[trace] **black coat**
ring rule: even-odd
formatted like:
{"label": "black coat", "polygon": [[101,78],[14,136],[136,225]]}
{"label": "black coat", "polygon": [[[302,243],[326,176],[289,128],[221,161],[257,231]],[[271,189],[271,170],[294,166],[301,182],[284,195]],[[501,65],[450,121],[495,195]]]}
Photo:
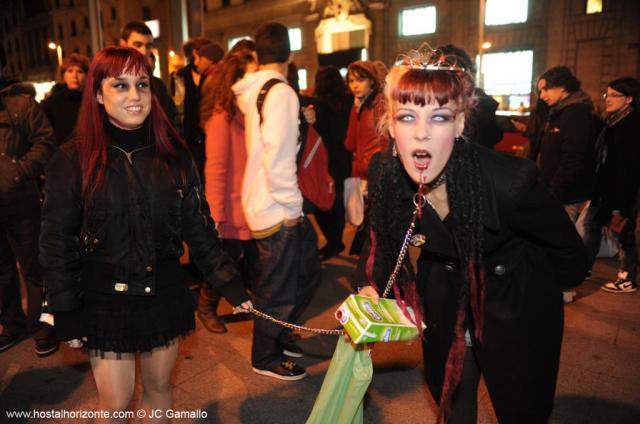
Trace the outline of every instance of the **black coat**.
{"label": "black coat", "polygon": [[54,130],[57,144],[61,145],[70,139],[74,130],[81,106],[82,96],[82,92],[77,90],[69,90],[64,82],[55,85],[50,94],[41,104]]}
{"label": "black coat", "polygon": [[237,305],[247,300],[240,278],[230,258],[224,253],[200,185],[198,176],[190,156],[186,150],[176,145],[177,156],[187,171],[186,184],[158,163],[152,143],[134,150],[129,154],[113,146],[109,146],[105,182],[96,193],[89,215],[83,218],[83,203],[80,192],[78,141],[73,141],[61,146],[48,165],[40,240],[40,261],[45,270],[49,308],[53,313],[77,311],[81,308],[84,291],[125,295],[154,296],[156,291],[155,279],[171,275],[182,276],[179,260],[183,253],[182,240],[187,242],[192,257],[210,285],[220,290],[230,303]]}
{"label": "black coat", "polygon": [[541,172],[540,176],[541,180],[560,201],[564,205],[586,201],[590,199],[593,192],[595,180],[595,153],[594,149],[599,127],[598,122],[593,113],[592,105],[587,96],[577,91],[550,110],[541,138],[537,160]]}
{"label": "black coat", "polygon": [[503,131],[496,119],[496,113],[499,103],[492,97],[486,94],[482,89],[476,88],[475,93],[478,102],[469,115],[465,127],[464,135],[471,140],[490,149],[500,142],[503,136]]}
{"label": "black coat", "polygon": [[4,85],[6,80],[0,80],[0,213],[5,212],[20,210],[26,207],[39,207],[40,194],[37,182],[39,176],[43,174],[45,165],[55,150],[55,140],[53,131],[44,113],[33,97],[33,86],[15,83]]}
{"label": "black coat", "polygon": [[[495,154],[481,147],[475,147],[478,152],[482,174],[484,213],[484,268],[486,272],[486,293],[484,315],[484,342],[474,341],[474,349],[500,423],[544,423],[549,416],[553,405],[563,328],[563,307],[561,290],[578,285],[584,278],[587,266],[584,244],[559,202],[538,181],[538,171],[529,160]],[[423,350],[427,383],[437,403],[441,394],[447,357],[453,338],[459,288],[465,281],[466,266],[461,261],[457,244],[451,232],[453,224],[449,216],[442,222],[433,209],[426,206],[416,231],[427,235],[418,260],[417,287],[424,310],[426,327]],[[402,202],[396,224],[389,229],[398,244],[402,241],[413,209],[412,197],[417,188],[406,180],[400,189]],[[388,271],[375,268],[373,278],[380,284],[387,283]],[[468,312],[466,324],[473,335],[473,323]],[[375,162],[369,175],[378,175]],[[376,255],[376,264],[385,262]]]}
{"label": "black coat", "polygon": [[606,149],[606,159],[598,171],[596,187],[592,203],[599,206],[598,213],[596,217],[600,222],[605,223],[611,218],[611,211],[618,210],[624,217],[634,217],[636,199],[640,182],[640,113],[635,110],[614,126],[605,128],[603,136]]}

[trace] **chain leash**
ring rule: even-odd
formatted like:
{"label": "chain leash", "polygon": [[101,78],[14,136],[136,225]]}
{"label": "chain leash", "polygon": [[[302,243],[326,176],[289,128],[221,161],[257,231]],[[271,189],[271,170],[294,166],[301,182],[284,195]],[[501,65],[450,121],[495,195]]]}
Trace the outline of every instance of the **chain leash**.
{"label": "chain leash", "polygon": [[[415,206],[411,222],[405,236],[393,271],[389,278],[382,296],[384,298],[388,297],[390,291],[396,281],[413,236],[416,225],[416,219],[420,216],[422,208],[428,201],[425,194],[422,193],[423,188],[421,184],[418,192],[414,195],[413,202]],[[327,335],[344,335],[346,331],[335,329],[335,330],[315,328],[297,325],[281,320],[277,319],[254,308],[250,312],[256,316],[274,323],[288,329],[295,331],[301,331],[318,334]]]}

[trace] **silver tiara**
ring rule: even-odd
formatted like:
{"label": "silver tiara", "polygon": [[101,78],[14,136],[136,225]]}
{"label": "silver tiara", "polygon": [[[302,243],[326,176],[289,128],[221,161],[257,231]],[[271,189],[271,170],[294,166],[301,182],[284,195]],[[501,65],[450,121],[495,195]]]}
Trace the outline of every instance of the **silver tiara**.
{"label": "silver tiara", "polygon": [[412,69],[416,69],[440,71],[465,72],[465,68],[457,64],[457,57],[450,55],[446,55],[440,50],[433,49],[428,43],[424,42],[418,49],[411,50],[398,56],[395,62],[395,66],[400,66],[409,67]]}

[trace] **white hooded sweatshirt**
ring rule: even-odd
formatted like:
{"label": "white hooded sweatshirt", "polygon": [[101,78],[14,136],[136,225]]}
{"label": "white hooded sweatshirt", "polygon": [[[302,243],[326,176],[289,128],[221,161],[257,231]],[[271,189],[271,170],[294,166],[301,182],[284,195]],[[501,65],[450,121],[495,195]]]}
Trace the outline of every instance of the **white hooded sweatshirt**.
{"label": "white hooded sweatshirt", "polygon": [[[273,70],[261,70],[254,73],[248,73],[233,86],[238,105],[245,117],[245,138],[247,158],[242,188],[242,205],[249,228],[254,232],[267,229],[280,223],[285,219],[295,219],[302,216],[303,198],[298,186],[296,157],[298,146],[298,128],[299,102],[294,90],[287,84],[283,75]],[[263,85],[273,77],[285,81],[272,86],[265,99],[262,110],[263,119],[261,125],[257,104],[258,95]]]}

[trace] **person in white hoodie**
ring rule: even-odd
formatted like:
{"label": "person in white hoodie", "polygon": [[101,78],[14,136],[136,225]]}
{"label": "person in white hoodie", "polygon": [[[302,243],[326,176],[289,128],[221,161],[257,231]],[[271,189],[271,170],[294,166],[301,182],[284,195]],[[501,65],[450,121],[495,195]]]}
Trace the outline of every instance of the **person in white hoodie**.
{"label": "person in white hoodie", "polygon": [[[317,249],[317,235],[302,213],[303,197],[298,186],[296,157],[298,148],[298,123],[300,107],[297,95],[286,82],[287,68],[292,59],[287,28],[281,24],[272,22],[263,24],[257,29],[254,37],[259,68],[257,72],[247,74],[233,86],[238,105],[245,117],[245,135],[247,158],[242,190],[242,205],[248,225],[258,246],[261,270],[254,288],[256,308],[278,319],[293,322],[297,321],[319,280],[320,264]],[[291,340],[291,332],[262,318],[255,320],[252,351],[253,372],[283,380],[298,380],[306,377],[306,371],[288,358],[302,356],[302,352]],[[274,80],[266,96],[260,111],[257,103],[260,92],[270,80]]]}

